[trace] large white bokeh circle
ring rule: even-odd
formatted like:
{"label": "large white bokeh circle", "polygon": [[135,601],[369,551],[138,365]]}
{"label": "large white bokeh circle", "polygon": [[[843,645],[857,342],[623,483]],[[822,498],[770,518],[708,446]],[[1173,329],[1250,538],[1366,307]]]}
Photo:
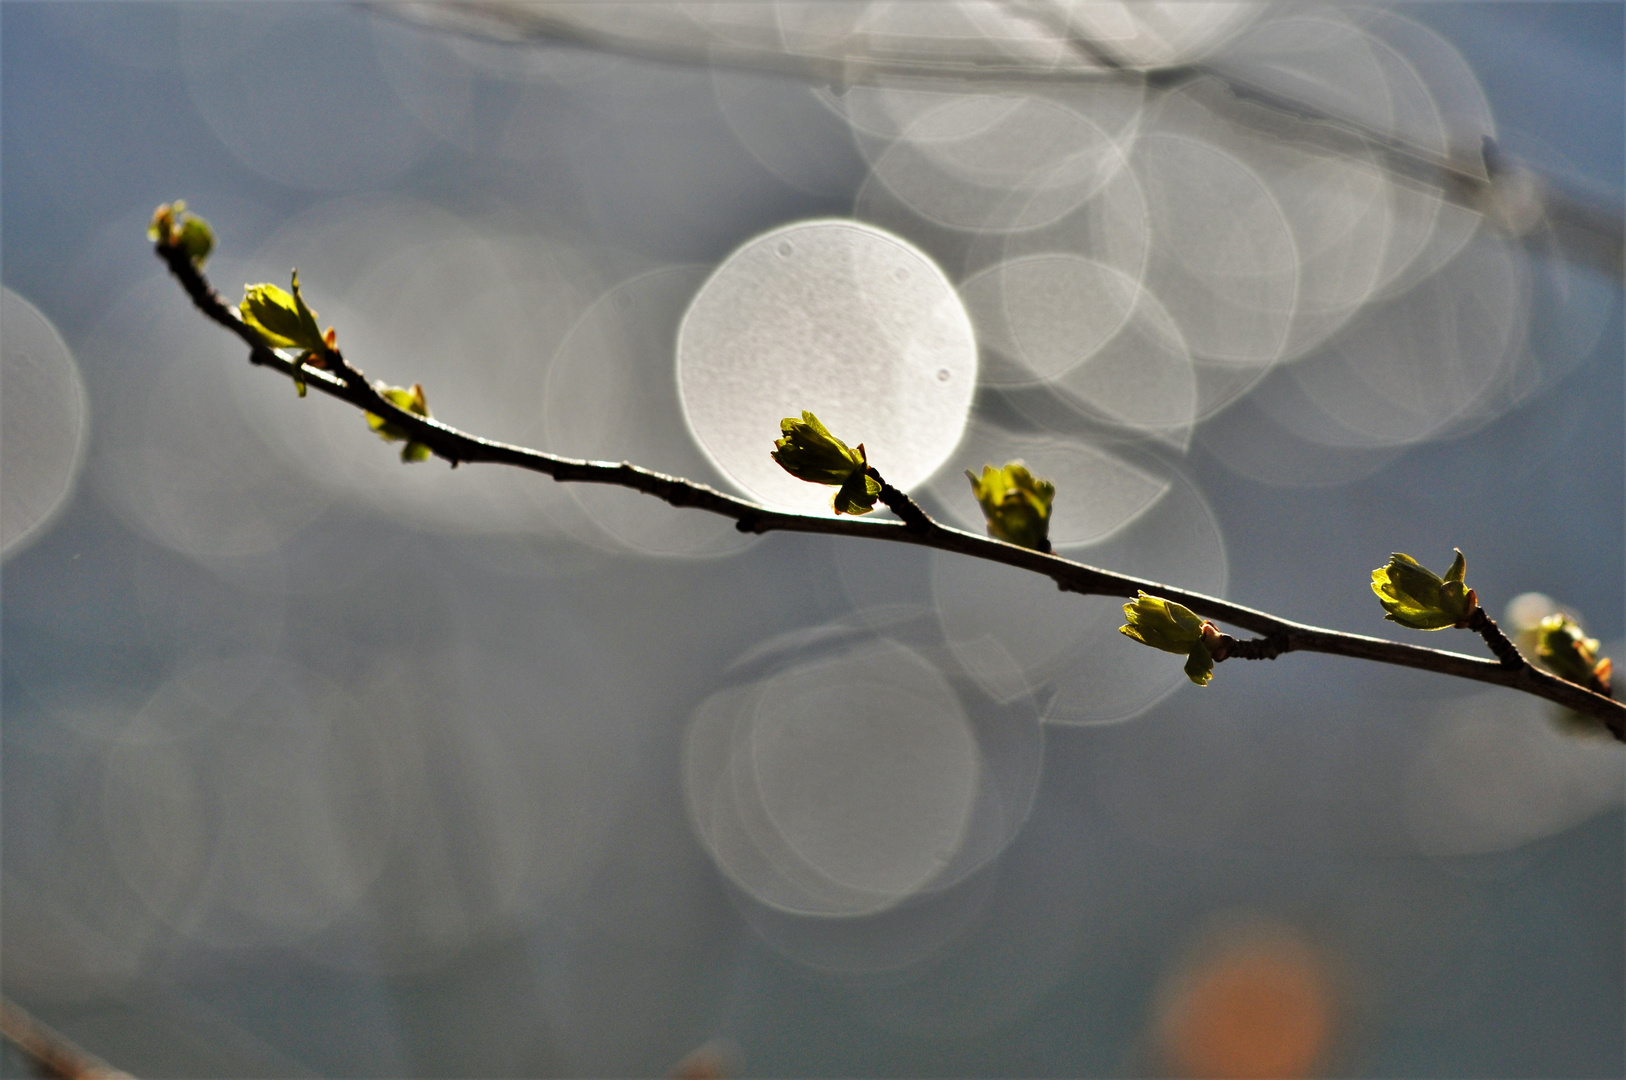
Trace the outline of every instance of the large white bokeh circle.
{"label": "large white bokeh circle", "polygon": [[725,475],[752,497],[778,510],[830,513],[831,489],[794,480],[769,457],[782,418],[809,410],[849,444],[864,443],[871,463],[894,485],[906,489],[926,480],[956,447],[966,423],[976,381],[977,351],[971,324],[953,286],[931,260],[907,242],[881,230],[848,220],[817,220],[789,225],[755,238],[731,255],[699,290],[682,321],[677,344],[678,385],[685,417],[699,445]]}
{"label": "large white bokeh circle", "polygon": [[8,288],[0,291],[0,319],[5,327],[0,339],[0,453],[5,483],[0,489],[0,549],[10,555],[41,534],[68,500],[84,457],[88,411],[85,391],[75,359],[53,323],[30,302]]}

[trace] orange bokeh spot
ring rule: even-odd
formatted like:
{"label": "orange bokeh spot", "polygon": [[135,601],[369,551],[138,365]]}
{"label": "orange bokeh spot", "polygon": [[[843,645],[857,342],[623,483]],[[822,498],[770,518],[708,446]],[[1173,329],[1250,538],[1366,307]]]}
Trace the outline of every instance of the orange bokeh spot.
{"label": "orange bokeh spot", "polygon": [[673,1068],[669,1074],[670,1080],[728,1080],[738,1073],[738,1051],[731,1045],[717,1039],[694,1050]]}
{"label": "orange bokeh spot", "polygon": [[1335,1003],[1325,966],[1316,952],[1292,933],[1254,931],[1205,954],[1174,982],[1161,1017],[1159,1040],[1166,1068],[1182,1076],[1221,1078],[1287,1078],[1314,1076],[1326,1063],[1334,1031]]}

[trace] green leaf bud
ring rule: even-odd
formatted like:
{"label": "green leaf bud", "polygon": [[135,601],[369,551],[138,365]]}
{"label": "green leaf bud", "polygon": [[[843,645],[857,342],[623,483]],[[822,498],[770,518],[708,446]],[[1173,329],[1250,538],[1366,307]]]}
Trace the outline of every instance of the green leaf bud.
{"label": "green leaf bud", "polygon": [[1414,629],[1433,630],[1465,626],[1469,617],[1478,607],[1477,595],[1464,584],[1465,556],[1457,549],[1455,558],[1443,579],[1403,553],[1392,553],[1389,564],[1372,571],[1371,587],[1386,611],[1385,619]]}
{"label": "green leaf bud", "polygon": [[201,266],[214,247],[214,237],[212,229],[206,220],[186,212],[185,200],[178,200],[171,204],[160,204],[155,210],[147,231],[148,239],[167,247],[181,247],[194,265]]}
{"label": "green leaf bud", "polygon": [[1185,606],[1153,596],[1142,591],[1134,601],[1123,606],[1128,623],[1120,628],[1120,632],[1148,646],[1172,653],[1185,654],[1202,641],[1203,620]]}
{"label": "green leaf bud", "polygon": [[253,328],[269,348],[294,348],[322,356],[327,347],[324,336],[318,328],[315,314],[302,300],[296,269],[292,276],[292,294],[268,283],[245,286],[245,294],[239,308],[244,323]]}
{"label": "green leaf bud", "polygon": [[185,250],[194,265],[201,266],[213,249],[214,243],[214,235],[211,227],[205,219],[192,215],[187,215],[182,222],[176,242]]}
{"label": "green leaf bud", "polygon": [[[380,416],[367,411],[365,417],[370,429],[386,441],[408,440],[401,453],[401,460],[405,463],[420,462],[428,459],[433,452],[427,445],[411,440],[406,430]],[[422,386],[415,383],[410,389],[386,386],[379,388],[380,396],[397,407],[427,419],[431,415]]]}
{"label": "green leaf bud", "polygon": [[1612,661],[1607,657],[1598,658],[1599,640],[1587,637],[1580,625],[1566,615],[1559,613],[1544,618],[1537,629],[1537,656],[1548,669],[1562,678],[1578,684],[1608,691],[1612,672]]}
{"label": "green leaf bud", "polygon": [[1000,468],[985,464],[981,478],[969,470],[965,472],[982,510],[991,536],[1021,546],[1043,551],[1049,551],[1048,529],[1055,488],[1051,482],[1034,477],[1022,461],[1013,461]]}

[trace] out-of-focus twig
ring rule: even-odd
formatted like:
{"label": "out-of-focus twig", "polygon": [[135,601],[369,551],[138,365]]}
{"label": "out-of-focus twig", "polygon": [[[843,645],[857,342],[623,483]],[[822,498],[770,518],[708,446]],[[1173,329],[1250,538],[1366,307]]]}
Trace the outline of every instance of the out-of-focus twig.
{"label": "out-of-focus twig", "polygon": [[378,4],[380,13],[404,15],[448,31],[516,42],[547,42],[673,65],[711,67],[788,77],[841,90],[854,86],[898,86],[974,92],[1027,91],[1106,83],[1135,83],[1156,94],[1188,86],[1215,115],[1281,140],[1375,162],[1397,181],[1420,188],[1475,211],[1514,238],[1551,242],[1566,259],[1619,278],[1626,275],[1626,226],[1618,198],[1591,194],[1502,154],[1477,132],[1467,144],[1442,150],[1418,145],[1349,116],[1341,116],[1255,82],[1244,69],[1199,60],[1163,65],[1139,65],[1118,54],[1109,43],[1080,32],[1057,4],[1008,0],[998,5],[1014,20],[1038,26],[1072,51],[1068,59],[1046,62],[998,48],[953,50],[934,38],[929,50],[908,51],[892,36],[882,48],[857,35],[868,51],[838,51],[834,41],[813,37],[809,47],[716,34],[639,34],[633,22],[605,18],[593,5],[455,0],[443,3]]}
{"label": "out-of-focus twig", "polygon": [[42,1023],[9,999],[0,997],[0,1034],[29,1059],[38,1075],[56,1080],[134,1080],[130,1075],[111,1066],[83,1050],[57,1032]]}

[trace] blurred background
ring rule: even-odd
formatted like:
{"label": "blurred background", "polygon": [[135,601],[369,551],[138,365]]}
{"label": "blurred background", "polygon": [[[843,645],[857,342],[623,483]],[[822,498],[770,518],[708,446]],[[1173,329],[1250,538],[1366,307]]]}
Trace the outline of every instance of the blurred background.
{"label": "blurred background", "polygon": [[1366,581],[1394,549],[1441,569],[1458,545],[1492,614],[1572,610],[1618,660],[1626,633],[1621,272],[1623,6],[1610,4],[814,3],[434,5],[9,3],[3,7],[3,990],[91,1051],[140,1076],[505,1076],[693,1074],[832,1075],[1620,1076],[1626,1065],[1626,754],[1516,693],[1310,654],[1222,667],[1208,689],[1117,633],[1121,601],[1073,597],[1010,569],[852,540],[738,534],[722,519],[488,466],[403,465],[345,405],[296,393],[190,307],[142,236],[155,204],[182,196],[218,233],[207,272],[224,294],[299,270],[306,298],[369,377],[424,386],[436,417],[474,433],[580,456],[629,460],[816,513],[826,492],[779,486],[766,457],[779,418],[809,407],[948,523],[981,527],[962,471],[1019,457],[1058,485],[1053,536],[1066,555],[1338,629],[1391,636]]}

